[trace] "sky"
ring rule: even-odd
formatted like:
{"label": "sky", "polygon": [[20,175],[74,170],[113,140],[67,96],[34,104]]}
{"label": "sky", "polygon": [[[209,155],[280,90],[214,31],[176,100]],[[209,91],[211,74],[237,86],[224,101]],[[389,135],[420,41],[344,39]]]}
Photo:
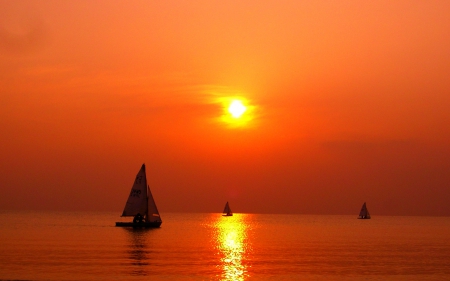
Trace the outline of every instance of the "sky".
{"label": "sky", "polygon": [[[364,201],[372,215],[411,215],[450,216],[450,48],[450,1],[381,0],[377,1],[290,1],[171,1],[0,0],[0,210],[113,211],[121,214],[135,177],[142,164],[146,163],[148,182],[162,217],[165,212],[221,212],[227,200],[235,213],[349,214],[357,216]],[[226,107],[234,99],[240,99],[247,109],[240,118],[231,117]]]}

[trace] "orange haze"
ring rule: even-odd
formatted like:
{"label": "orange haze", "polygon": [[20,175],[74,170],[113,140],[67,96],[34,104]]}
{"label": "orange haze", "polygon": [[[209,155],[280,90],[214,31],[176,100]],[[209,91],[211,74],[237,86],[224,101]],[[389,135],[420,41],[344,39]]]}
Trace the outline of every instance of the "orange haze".
{"label": "orange haze", "polygon": [[[135,176],[142,163],[146,162],[149,182],[160,211],[221,212],[225,202],[229,200],[234,212],[263,213],[357,214],[363,202],[367,202],[372,215],[450,215],[450,35],[450,1],[345,1],[36,1],[2,0],[0,4],[0,148],[0,209],[111,210],[120,215]],[[245,98],[248,110],[239,124],[228,122],[224,101],[233,97]]]}

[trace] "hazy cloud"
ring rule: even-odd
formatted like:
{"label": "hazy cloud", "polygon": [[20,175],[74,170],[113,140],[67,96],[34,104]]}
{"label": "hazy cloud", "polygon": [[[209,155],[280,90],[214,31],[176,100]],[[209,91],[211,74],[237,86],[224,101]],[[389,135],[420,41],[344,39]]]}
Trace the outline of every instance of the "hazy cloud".
{"label": "hazy cloud", "polygon": [[47,38],[45,27],[42,21],[35,20],[21,28],[17,28],[14,30],[5,26],[0,26],[0,49],[10,54],[27,54],[35,51],[42,47]]}

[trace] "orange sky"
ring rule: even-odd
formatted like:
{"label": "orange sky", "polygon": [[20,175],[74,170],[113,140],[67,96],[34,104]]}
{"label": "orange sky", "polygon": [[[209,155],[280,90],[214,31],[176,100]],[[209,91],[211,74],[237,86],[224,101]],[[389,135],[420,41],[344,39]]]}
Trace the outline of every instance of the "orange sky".
{"label": "orange sky", "polygon": [[[135,176],[142,163],[146,162],[149,182],[160,211],[221,212],[227,200],[235,212],[266,213],[356,214],[365,200],[372,215],[450,215],[450,146],[450,31],[449,1],[83,1],[19,1],[1,0],[0,5],[0,180],[0,209],[105,210],[121,213]],[[223,121],[223,101],[235,96],[244,97],[252,109],[245,124],[234,126]]]}

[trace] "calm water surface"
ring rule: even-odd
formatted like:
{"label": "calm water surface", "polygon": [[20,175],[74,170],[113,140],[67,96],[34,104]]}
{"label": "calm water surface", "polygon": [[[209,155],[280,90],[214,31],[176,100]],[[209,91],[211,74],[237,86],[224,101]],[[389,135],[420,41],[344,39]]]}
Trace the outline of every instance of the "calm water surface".
{"label": "calm water surface", "polygon": [[8,212],[2,211],[0,215],[0,280],[318,280],[450,280],[450,217],[375,217],[370,220],[357,220],[355,216],[270,215],[254,214],[236,214],[232,217],[223,217],[219,214],[161,214],[163,221],[161,229],[137,230],[115,227],[114,222],[122,219],[115,213],[92,213]]}

